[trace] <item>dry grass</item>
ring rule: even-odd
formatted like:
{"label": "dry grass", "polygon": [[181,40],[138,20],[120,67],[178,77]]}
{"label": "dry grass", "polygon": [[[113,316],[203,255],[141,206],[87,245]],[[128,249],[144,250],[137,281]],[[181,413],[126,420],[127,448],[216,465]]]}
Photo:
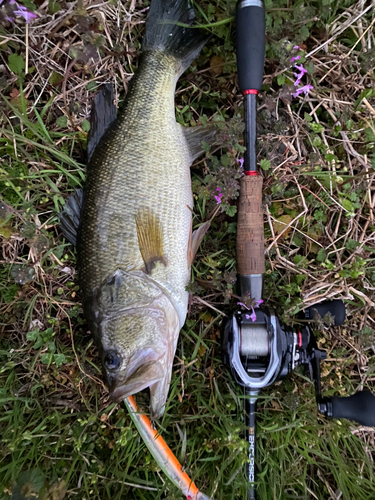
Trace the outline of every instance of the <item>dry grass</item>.
{"label": "dry grass", "polygon": [[[140,445],[121,407],[110,404],[100,373],[96,352],[83,320],[77,288],[74,249],[63,241],[56,216],[68,194],[83,181],[87,127],[91,101],[99,84],[110,81],[115,88],[115,103],[120,107],[141,53],[140,41],[148,9],[143,2],[62,2],[56,13],[50,0],[38,6],[38,18],[25,29],[23,24],[9,25],[0,34],[0,61],[5,94],[13,108],[1,102],[0,186],[7,216],[1,225],[2,243],[0,286],[0,346],[3,364],[0,392],[5,410],[0,422],[4,436],[19,424],[21,433],[35,429],[41,422],[61,418],[31,443],[6,438],[0,460],[0,484],[9,492],[20,471],[30,467],[51,468],[47,490],[59,479],[66,479],[68,497],[180,498],[164,481]],[[324,26],[320,20],[320,2],[308,37],[302,43],[297,20],[283,37],[303,46],[312,90],[308,97],[290,98],[294,80],[289,51],[273,41],[279,34],[268,29],[269,57],[266,62],[264,83],[267,87],[259,102],[259,159],[268,159],[273,167],[264,171],[265,187],[264,197],[267,270],[265,281],[266,304],[274,307],[288,323],[303,306],[338,297],[347,303],[348,320],[342,328],[320,327],[319,344],[329,352],[323,371],[323,389],[328,393],[348,394],[365,387],[374,388],[375,268],[372,264],[375,247],[374,205],[375,153],[374,33],[375,3],[362,1],[338,8],[335,17]],[[234,244],[233,219],[224,209],[236,204],[229,196],[203,245],[194,268],[195,288],[188,321],[181,336],[168,416],[161,423],[167,439],[202,487],[215,498],[240,498],[247,486],[241,472],[245,453],[239,434],[241,426],[241,401],[220,363],[219,330],[220,320],[233,304]],[[373,429],[318,421],[310,386],[300,373],[286,383],[269,389],[259,406],[262,441],[259,498],[315,498],[327,500],[370,498],[375,490],[372,477],[375,445]],[[212,28],[214,35],[195,67],[182,78],[176,92],[177,117],[186,124],[194,125],[206,115],[209,120],[225,119],[226,149],[212,153],[221,161],[224,153],[231,159],[227,170],[220,170],[211,155],[197,161],[193,171],[197,221],[214,209],[213,187],[238,171],[234,158],[240,156],[236,143],[241,140],[238,124],[242,99],[237,90],[233,49],[224,45],[233,41],[234,23]],[[234,2],[198,2],[204,14],[213,5],[217,22],[233,14]],[[42,364],[40,356],[49,352],[51,340],[68,361],[59,366]],[[53,329],[55,336],[48,337],[38,351],[26,337],[28,331]],[[21,53],[26,64],[22,81],[9,69],[8,54]],[[284,8],[275,1],[268,13],[272,18],[285,11],[294,14],[293,4]],[[287,393],[300,401],[297,412],[287,405]],[[336,445],[344,460],[333,471]],[[30,405],[31,417],[22,416],[24,404]],[[40,125],[35,109],[40,113],[47,132]],[[77,435],[75,428],[79,418],[83,422]],[[273,429],[275,422],[286,434]]]}

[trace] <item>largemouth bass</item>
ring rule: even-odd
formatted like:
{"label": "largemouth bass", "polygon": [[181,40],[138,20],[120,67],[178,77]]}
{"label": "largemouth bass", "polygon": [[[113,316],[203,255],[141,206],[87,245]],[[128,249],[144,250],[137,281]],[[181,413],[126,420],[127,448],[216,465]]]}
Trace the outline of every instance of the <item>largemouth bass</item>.
{"label": "largemouth bass", "polygon": [[191,262],[208,224],[192,234],[192,219],[193,199],[191,187],[190,169],[193,159],[201,153],[201,140],[208,141],[213,132],[199,128],[185,129],[175,121],[174,92],[179,77],[196,57],[206,41],[206,37],[198,30],[179,26],[175,23],[192,23],[195,15],[187,0],[153,0],[146,25],[141,63],[129,90],[122,115],[112,124],[98,144],[88,166],[77,238],[79,278],[85,315],[101,355],[104,369],[112,398],[118,401],[149,387],[152,414],[156,417],[162,414],[169,389],[172,367],[178,336],[187,315],[188,293],[185,289],[189,282]]}

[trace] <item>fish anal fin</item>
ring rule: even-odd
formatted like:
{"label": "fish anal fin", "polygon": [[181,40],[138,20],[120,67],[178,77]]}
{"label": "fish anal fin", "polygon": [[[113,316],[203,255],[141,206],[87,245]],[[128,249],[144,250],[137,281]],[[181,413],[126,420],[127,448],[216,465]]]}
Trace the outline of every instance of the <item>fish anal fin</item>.
{"label": "fish anal fin", "polygon": [[200,125],[193,127],[181,127],[189,148],[191,156],[193,161],[199,157],[199,156],[205,152],[202,146],[202,142],[204,142],[211,146],[217,142],[218,138],[217,129],[212,125],[205,126]]}
{"label": "fish anal fin", "polygon": [[203,239],[211,224],[211,219],[203,224],[197,229],[191,233],[191,237],[189,238],[188,249],[188,265],[191,265],[195,257],[201,243]]}
{"label": "fish anal fin", "polygon": [[147,274],[151,274],[154,267],[159,262],[165,266],[167,266],[167,260],[164,254],[163,245],[163,239],[162,228],[156,215],[150,210],[139,210],[135,218],[138,238],[139,247],[146,269]]}
{"label": "fish anal fin", "polygon": [[104,134],[115,120],[117,115],[117,110],[113,102],[114,98],[112,84],[106,84],[101,86],[99,91],[95,96],[92,105],[90,117],[90,130],[88,134],[87,147],[87,156],[88,162],[90,161],[96,148]]}
{"label": "fish anal fin", "polygon": [[82,207],[83,193],[83,189],[77,189],[74,193],[67,198],[65,202],[65,205],[62,211],[59,215],[60,225],[64,237],[74,245],[76,245],[78,228],[79,227]]}

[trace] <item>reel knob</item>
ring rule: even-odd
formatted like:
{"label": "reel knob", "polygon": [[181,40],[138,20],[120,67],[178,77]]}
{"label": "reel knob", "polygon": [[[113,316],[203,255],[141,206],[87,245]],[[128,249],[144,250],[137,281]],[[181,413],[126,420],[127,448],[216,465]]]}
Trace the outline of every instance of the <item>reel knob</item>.
{"label": "reel knob", "polygon": [[304,315],[305,319],[313,321],[317,313],[323,319],[328,312],[333,318],[333,326],[339,326],[343,324],[345,320],[346,316],[345,306],[342,300],[333,300],[331,301],[325,301],[314,305],[309,307],[304,311]]}
{"label": "reel knob", "polygon": [[375,427],[375,397],[370,391],[358,391],[357,393],[349,397],[338,397],[324,398],[318,406],[320,411],[327,416],[333,418],[343,418],[348,419],[369,427]]}

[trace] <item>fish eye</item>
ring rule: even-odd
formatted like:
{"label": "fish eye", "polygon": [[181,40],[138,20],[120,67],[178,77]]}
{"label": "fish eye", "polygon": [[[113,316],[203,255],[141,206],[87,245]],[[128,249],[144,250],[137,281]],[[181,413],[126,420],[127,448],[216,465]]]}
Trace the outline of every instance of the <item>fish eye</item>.
{"label": "fish eye", "polygon": [[112,371],[116,370],[120,367],[121,363],[121,359],[119,355],[118,354],[114,352],[109,352],[111,353],[107,353],[104,359],[104,364],[107,369]]}

